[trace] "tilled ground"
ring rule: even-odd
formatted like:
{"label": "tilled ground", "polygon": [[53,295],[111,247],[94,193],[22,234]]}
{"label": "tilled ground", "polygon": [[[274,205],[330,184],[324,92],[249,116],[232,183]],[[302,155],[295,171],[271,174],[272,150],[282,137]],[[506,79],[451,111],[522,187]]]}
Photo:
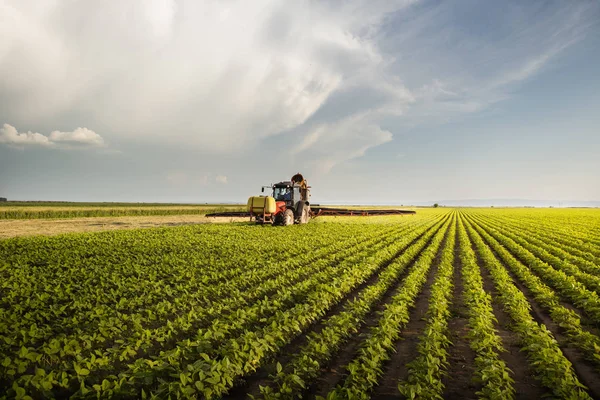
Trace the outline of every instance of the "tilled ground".
{"label": "tilled ground", "polygon": [[118,217],[101,217],[58,219],[12,219],[0,220],[0,239],[5,238],[40,235],[46,235],[50,236],[67,233],[86,232],[92,232],[112,230],[147,228],[166,226],[175,226],[206,223],[220,223],[247,222],[248,218],[209,218],[202,215],[175,215],[173,216],[140,216]]}

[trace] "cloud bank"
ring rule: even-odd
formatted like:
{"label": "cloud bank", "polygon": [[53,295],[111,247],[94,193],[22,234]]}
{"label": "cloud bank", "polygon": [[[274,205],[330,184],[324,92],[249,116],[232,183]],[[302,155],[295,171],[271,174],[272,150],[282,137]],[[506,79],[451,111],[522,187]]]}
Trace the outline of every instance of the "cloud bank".
{"label": "cloud bank", "polygon": [[[174,145],[212,154],[239,154],[279,136],[294,135],[280,151],[314,162],[320,171],[328,171],[406,133],[407,128],[479,111],[510,96],[512,87],[537,73],[555,56],[585,35],[596,14],[588,12],[593,3],[502,2],[484,9],[478,1],[448,2],[393,0],[306,1],[136,0],[125,2],[58,2],[51,0],[0,0],[0,113],[0,117],[23,126],[34,120],[37,126],[54,126],[75,120],[77,125],[100,127],[115,141],[148,143],[155,146]],[[14,131],[4,125],[3,143],[44,146],[75,145],[102,146],[103,138],[84,127],[71,132],[52,132],[49,136]]]}
{"label": "cloud bank", "polygon": [[20,147],[38,147],[67,148],[71,149],[76,148],[103,147],[105,142],[102,137],[93,131],[86,128],[78,128],[70,132],[52,131],[48,136],[30,131],[19,133],[16,128],[6,122],[0,130],[0,143]]}

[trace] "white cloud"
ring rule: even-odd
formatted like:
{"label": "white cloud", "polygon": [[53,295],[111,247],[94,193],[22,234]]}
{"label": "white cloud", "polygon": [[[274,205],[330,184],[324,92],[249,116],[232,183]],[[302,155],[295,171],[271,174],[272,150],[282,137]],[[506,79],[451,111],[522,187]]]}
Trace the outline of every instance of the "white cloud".
{"label": "white cloud", "polygon": [[52,147],[69,148],[100,147],[104,146],[104,141],[102,137],[93,131],[86,128],[78,128],[71,132],[52,131],[49,136],[38,133],[31,132],[19,133],[16,128],[6,122],[0,130],[0,143],[19,147],[30,146]]}
{"label": "white cloud", "polygon": [[55,145],[47,137],[41,134],[32,132],[19,133],[15,127],[5,123],[1,129],[0,127],[0,143],[19,146],[36,146],[49,147]]}
{"label": "white cloud", "polygon": [[295,151],[295,158],[302,161],[307,165],[312,165],[316,173],[327,173],[339,163],[363,156],[368,149],[381,145],[392,140],[392,133],[382,129],[376,124],[370,122],[368,114],[349,117],[331,124],[324,124],[316,127],[305,136],[303,141]]}
{"label": "white cloud", "polygon": [[[8,121],[35,121],[37,126],[56,126],[75,116],[89,126],[99,126],[122,141],[142,141],[151,145],[179,144],[194,151],[216,154],[240,152],[271,140],[273,136],[294,132],[297,145],[280,148],[278,152],[305,157],[328,171],[341,162],[362,156],[368,149],[389,142],[397,131],[382,128],[384,119],[395,117],[396,129],[477,112],[510,96],[509,87],[533,76],[564,49],[579,39],[590,25],[586,4],[533,7],[527,1],[498,6],[503,12],[489,11],[485,24],[461,20],[464,9],[494,6],[475,1],[434,3],[412,8],[410,0],[369,0],[327,1],[227,0],[133,0],[125,2],[58,2],[54,0],[0,0],[0,108]],[[101,146],[104,138],[82,127],[72,132],[52,132],[49,137],[32,133],[13,135],[8,140],[43,146]]]}
{"label": "white cloud", "polygon": [[71,132],[65,132],[55,131],[51,132],[49,136],[49,140],[55,143],[61,143],[78,145],[95,146],[104,146],[104,141],[102,137],[93,131],[86,128],[78,128]]}
{"label": "white cloud", "polygon": [[283,2],[272,0],[245,1],[233,0],[225,4],[219,0],[194,1],[152,0],[135,0],[104,5],[88,2],[69,5],[48,1],[41,4],[25,1],[4,2],[1,7],[6,19],[0,30],[4,45],[0,45],[0,91],[12,96],[6,111],[17,120],[28,118],[44,121],[62,113],[79,113],[92,123],[109,122],[113,132],[125,138],[143,136],[145,141],[164,143],[167,131],[170,139],[213,151],[228,152],[246,148],[257,141],[301,125],[324,105],[331,94],[356,77],[372,73],[384,62],[371,36],[384,15],[407,5],[411,1],[377,1],[355,0],[341,6],[324,2]]}
{"label": "white cloud", "polygon": [[226,184],[228,183],[228,179],[227,176],[221,175],[217,175],[215,179],[216,182],[222,184]]}

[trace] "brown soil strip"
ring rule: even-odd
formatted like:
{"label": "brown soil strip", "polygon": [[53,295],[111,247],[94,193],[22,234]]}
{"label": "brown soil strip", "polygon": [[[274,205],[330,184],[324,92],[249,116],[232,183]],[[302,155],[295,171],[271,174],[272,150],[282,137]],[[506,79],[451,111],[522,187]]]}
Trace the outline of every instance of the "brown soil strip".
{"label": "brown soil strip", "polygon": [[10,219],[0,220],[0,239],[15,237],[41,235],[50,236],[68,233],[91,232],[126,229],[133,229],[208,223],[248,222],[248,218],[209,218],[202,215],[174,215],[170,216],[140,216],[73,218],[65,219],[32,219],[14,220]]}
{"label": "brown soil strip", "polygon": [[[225,399],[236,399],[249,395],[256,396],[260,394],[260,387],[272,383],[270,376],[275,374],[277,362],[285,366],[300,349],[307,343],[310,334],[314,333],[318,334],[325,326],[325,321],[332,316],[342,311],[345,305],[358,297],[363,289],[376,283],[379,279],[379,274],[393,262],[401,253],[400,251],[365,281],[330,309],[322,318],[293,340],[281,350],[275,360],[265,365],[253,374],[246,377],[230,390]],[[372,326],[378,322],[376,312],[381,310],[393,295],[399,284],[410,269],[406,268],[398,278],[398,284],[387,291],[382,299],[369,315],[357,334],[353,335],[333,358],[327,367],[323,369],[323,374],[315,380],[315,383],[311,389],[311,393],[327,386],[333,388],[338,381],[337,376],[341,377],[341,373],[345,372],[343,367],[352,360],[364,333],[368,332],[368,327]],[[408,247],[412,246],[425,232],[412,241]],[[411,262],[410,268],[419,255]],[[430,239],[427,245],[432,241]]]}
{"label": "brown soil strip", "polygon": [[474,363],[475,357],[474,351],[470,348],[468,340],[466,336],[468,332],[468,320],[467,307],[464,301],[464,286],[462,278],[462,264],[460,260],[458,229],[457,228],[454,255],[454,267],[453,280],[454,286],[453,290],[452,303],[450,307],[451,313],[451,317],[448,324],[449,333],[449,337],[452,344],[448,351],[448,360],[449,364],[447,376],[443,380],[445,387],[443,395],[444,399],[477,399],[476,393],[480,388],[473,380],[475,369]]}

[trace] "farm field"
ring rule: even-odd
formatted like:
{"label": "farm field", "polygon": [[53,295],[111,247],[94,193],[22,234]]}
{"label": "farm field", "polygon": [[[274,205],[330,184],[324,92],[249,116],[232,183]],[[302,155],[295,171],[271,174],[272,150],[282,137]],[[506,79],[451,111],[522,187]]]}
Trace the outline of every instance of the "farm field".
{"label": "farm field", "polygon": [[6,202],[0,204],[0,220],[17,219],[53,219],[99,217],[147,216],[197,215],[203,215],[213,212],[236,211],[243,210],[244,206],[239,205],[217,204],[194,205],[190,204],[128,203],[96,203],[42,202]]}
{"label": "farm field", "polygon": [[415,216],[319,218],[306,225],[266,227],[243,224],[210,224],[16,238],[0,240],[0,399],[53,398],[263,398],[388,399],[395,398],[498,399],[551,397],[577,399],[600,398],[600,210],[518,209],[436,209],[420,209]]}

